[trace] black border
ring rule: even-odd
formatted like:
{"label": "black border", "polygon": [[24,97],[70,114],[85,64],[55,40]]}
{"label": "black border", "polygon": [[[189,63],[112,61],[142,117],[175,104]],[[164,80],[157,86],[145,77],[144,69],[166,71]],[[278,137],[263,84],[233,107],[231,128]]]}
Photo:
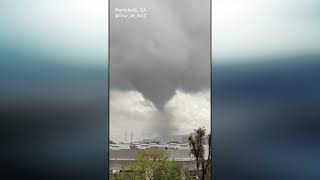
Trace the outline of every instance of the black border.
{"label": "black border", "polygon": [[210,48],[210,53],[209,51],[210,57],[210,113],[211,137],[211,175],[210,173],[211,177],[212,180],[214,175],[213,171],[213,167],[214,163],[213,159],[214,145],[214,139],[213,118],[213,89],[212,84],[213,86],[212,79],[213,81],[212,73],[213,75],[212,68],[213,62],[212,55],[213,51],[212,50],[212,40],[213,42],[212,35],[212,18],[213,14],[212,9],[212,4],[213,6],[212,0],[210,0],[210,24],[209,22],[210,28]]}
{"label": "black border", "polygon": [[[210,45],[209,55],[210,65],[210,110],[211,136],[212,140],[211,151],[212,151],[211,158],[211,179],[213,179],[213,159],[214,143],[214,139],[213,132],[214,134],[213,127],[213,91],[212,84],[213,86],[212,79],[213,81],[212,72],[212,67],[213,63],[212,54],[212,40],[213,42],[212,35],[212,4],[213,6],[212,0],[208,0],[210,1],[210,14],[209,21],[210,28],[209,26],[210,32],[209,31]],[[108,93],[107,97],[108,105],[107,112],[108,116],[107,121],[107,126],[108,130],[107,137],[107,150],[106,148],[107,154],[107,180],[109,177],[109,165],[110,165],[109,161],[110,151],[109,153],[110,131],[110,120],[109,122],[110,116],[110,24],[111,16],[110,5],[111,0],[108,0],[108,58],[107,62],[108,68]]]}
{"label": "black border", "polygon": [[110,8],[110,4],[111,0],[108,0],[108,38],[107,36],[108,40],[108,61],[107,59],[108,71],[107,73],[108,77],[108,90],[107,101],[108,106],[107,111],[107,132],[107,144],[106,148],[107,160],[106,166],[107,170],[107,179],[109,179],[109,169],[110,162],[109,164],[110,158],[109,159],[110,155],[109,147],[110,141],[110,120],[109,122],[110,116],[110,21],[111,17]]}

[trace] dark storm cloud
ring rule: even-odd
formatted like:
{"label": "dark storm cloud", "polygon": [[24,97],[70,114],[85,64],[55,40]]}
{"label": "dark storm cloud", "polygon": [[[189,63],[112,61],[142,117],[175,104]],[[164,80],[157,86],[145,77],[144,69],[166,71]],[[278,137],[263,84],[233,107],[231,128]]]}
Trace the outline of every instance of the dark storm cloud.
{"label": "dark storm cloud", "polygon": [[[205,89],[209,89],[210,75],[210,16],[209,5],[210,1],[204,0],[195,2],[190,0],[175,0],[177,1],[167,0],[158,1],[152,0],[138,0],[128,1],[120,0],[111,2],[110,39],[110,85],[111,89],[137,90],[146,98],[153,102],[161,110],[164,105],[174,94],[176,89],[182,89],[185,91],[193,92]],[[146,8],[149,13],[147,19],[137,19],[133,20],[113,18],[115,7],[120,8]]]}

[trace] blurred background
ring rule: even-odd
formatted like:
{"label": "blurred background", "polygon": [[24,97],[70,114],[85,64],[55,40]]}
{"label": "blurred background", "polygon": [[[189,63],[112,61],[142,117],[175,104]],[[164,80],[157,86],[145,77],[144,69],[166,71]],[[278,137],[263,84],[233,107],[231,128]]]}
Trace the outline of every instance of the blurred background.
{"label": "blurred background", "polygon": [[289,180],[320,179],[320,168],[320,110],[320,20],[320,2],[316,0],[285,0],[281,1],[271,0],[241,0],[237,1],[225,0],[213,0],[213,33],[213,70],[212,74],[213,88],[213,131],[215,135],[215,144],[213,173],[216,180],[272,180],[276,179]]}
{"label": "blurred background", "polygon": [[0,0],[0,111],[1,135],[3,139],[1,145],[1,164],[5,166],[1,169],[1,179],[103,179],[107,176],[106,158],[107,131],[108,55],[108,2],[100,0],[70,0],[66,1],[60,0],[51,1],[45,0],[24,0],[18,1]]}
{"label": "blurred background", "polygon": [[[213,116],[212,123],[215,139],[213,174],[217,180],[242,179],[248,180],[301,179],[320,179],[319,165],[320,153],[319,135],[320,101],[320,40],[320,2],[316,0],[267,0],[213,0],[212,40],[213,44],[212,82],[213,86]],[[108,72],[108,20],[108,1],[96,0],[70,0],[66,1],[30,0],[13,1],[1,0],[0,5],[0,95],[1,159],[3,179],[33,179],[37,178],[46,179],[102,179],[106,177],[107,114]]]}

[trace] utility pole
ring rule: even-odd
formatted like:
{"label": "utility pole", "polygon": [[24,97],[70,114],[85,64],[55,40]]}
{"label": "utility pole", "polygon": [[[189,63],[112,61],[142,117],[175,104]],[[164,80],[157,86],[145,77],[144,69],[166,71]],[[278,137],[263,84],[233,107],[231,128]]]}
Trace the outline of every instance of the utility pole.
{"label": "utility pole", "polygon": [[130,144],[134,143],[133,142],[133,133],[131,131],[130,138]]}
{"label": "utility pole", "polygon": [[128,137],[126,136],[128,136],[126,131],[125,133],[125,143],[128,143]]}

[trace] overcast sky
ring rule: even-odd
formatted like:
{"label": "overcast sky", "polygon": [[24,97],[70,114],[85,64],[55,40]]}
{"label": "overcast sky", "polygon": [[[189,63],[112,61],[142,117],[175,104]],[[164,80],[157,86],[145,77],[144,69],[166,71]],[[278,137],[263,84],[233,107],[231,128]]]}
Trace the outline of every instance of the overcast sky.
{"label": "overcast sky", "polygon": [[110,88],[111,92],[110,123],[111,139],[124,137],[125,132],[133,132],[138,139],[177,134],[189,134],[194,129],[204,125],[209,131],[210,125],[210,21],[210,1],[202,0],[195,3],[191,0],[184,1],[174,0],[159,1],[155,0],[119,0],[111,2],[111,8],[143,7],[147,9],[147,19],[129,20],[112,18],[110,24]]}

